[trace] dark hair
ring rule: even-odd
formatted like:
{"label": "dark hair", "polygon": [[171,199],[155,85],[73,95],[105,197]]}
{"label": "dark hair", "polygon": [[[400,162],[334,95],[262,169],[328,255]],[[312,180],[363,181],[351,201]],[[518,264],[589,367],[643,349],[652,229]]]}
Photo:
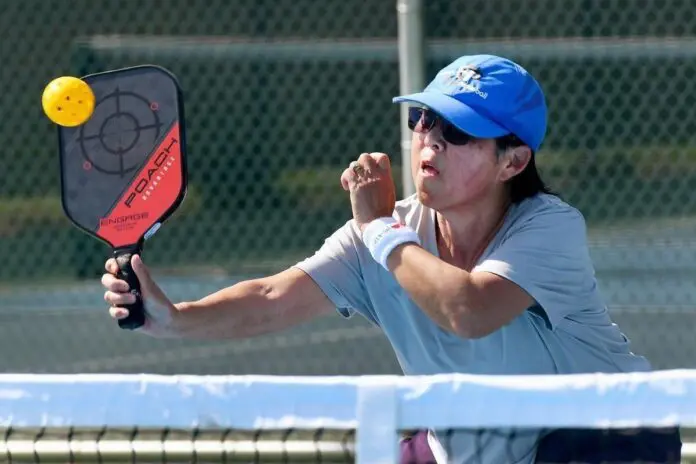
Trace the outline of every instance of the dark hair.
{"label": "dark hair", "polygon": [[[508,181],[508,184],[510,189],[511,201],[515,204],[519,203],[524,200],[537,194],[542,193],[559,196],[549,188],[541,178],[535,162],[536,157],[533,150],[531,156],[525,168],[518,174]],[[506,149],[526,145],[516,135],[508,135],[496,139],[496,141],[499,157]]]}

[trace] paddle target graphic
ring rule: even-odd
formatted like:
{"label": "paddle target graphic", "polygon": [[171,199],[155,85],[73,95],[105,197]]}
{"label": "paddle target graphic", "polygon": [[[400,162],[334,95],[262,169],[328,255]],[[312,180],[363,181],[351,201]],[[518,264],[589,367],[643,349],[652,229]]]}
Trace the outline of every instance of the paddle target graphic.
{"label": "paddle target graphic", "polygon": [[[86,172],[93,169],[101,173],[123,177],[140,167],[148,153],[141,147],[154,147],[161,134],[163,125],[158,114],[159,104],[135,92],[116,87],[113,91],[97,101],[92,119],[81,127],[78,139],[81,153],[84,160],[82,167]],[[98,149],[93,148],[96,141]]]}

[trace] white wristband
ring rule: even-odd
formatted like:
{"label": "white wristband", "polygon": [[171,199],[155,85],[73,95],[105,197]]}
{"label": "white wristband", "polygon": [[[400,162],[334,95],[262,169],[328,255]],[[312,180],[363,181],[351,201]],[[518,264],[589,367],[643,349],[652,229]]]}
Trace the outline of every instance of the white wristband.
{"label": "white wristband", "polygon": [[400,223],[392,217],[383,217],[371,221],[365,228],[362,235],[364,244],[366,245],[372,256],[381,266],[388,270],[387,263],[387,259],[392,250],[403,243],[415,242],[420,245],[420,240],[418,235],[414,229]]}

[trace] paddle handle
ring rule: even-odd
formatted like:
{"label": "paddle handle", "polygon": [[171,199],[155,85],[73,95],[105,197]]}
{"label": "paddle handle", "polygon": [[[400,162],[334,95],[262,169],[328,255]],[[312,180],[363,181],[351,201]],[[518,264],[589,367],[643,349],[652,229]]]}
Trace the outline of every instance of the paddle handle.
{"label": "paddle handle", "polygon": [[135,330],[145,324],[145,314],[144,305],[141,292],[140,283],[136,275],[131,266],[131,259],[134,254],[140,254],[141,250],[139,246],[134,246],[130,247],[120,248],[114,250],[114,256],[117,262],[119,270],[116,277],[127,282],[129,286],[129,292],[137,297],[135,303],[121,306],[128,310],[129,314],[126,318],[118,320],[119,327],[123,329]]}

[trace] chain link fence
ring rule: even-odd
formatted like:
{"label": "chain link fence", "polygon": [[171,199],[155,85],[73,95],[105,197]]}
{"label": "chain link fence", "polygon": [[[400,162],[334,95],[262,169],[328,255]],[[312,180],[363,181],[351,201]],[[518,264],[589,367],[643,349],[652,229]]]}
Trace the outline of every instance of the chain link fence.
{"label": "chain link fence", "polygon": [[[189,151],[189,194],[181,209],[146,247],[145,257],[173,299],[193,299],[242,279],[278,271],[316,250],[326,236],[350,218],[350,204],[338,181],[342,169],[363,150],[392,153],[395,180],[400,190],[399,111],[390,98],[399,93],[396,4],[394,0],[302,0],[168,1],[4,0],[0,24],[5,36],[0,43],[3,121],[0,127],[0,258],[0,370],[18,372],[103,372],[327,374],[399,373],[393,353],[381,334],[361,321],[328,318],[282,334],[242,341],[211,343],[151,340],[119,330],[107,316],[98,279],[109,250],[70,225],[60,206],[56,131],[41,114],[40,96],[44,85],[59,74],[80,75],[144,63],[162,65],[178,75],[185,97]],[[552,187],[586,214],[599,281],[614,317],[634,343],[634,349],[649,356],[657,367],[696,367],[696,343],[690,329],[696,321],[696,246],[693,239],[696,222],[696,96],[690,91],[696,70],[695,12],[690,1],[427,0],[424,12],[428,80],[443,64],[464,53],[494,52],[517,60],[538,77],[547,94],[551,118],[547,141],[539,154],[540,169]]]}

